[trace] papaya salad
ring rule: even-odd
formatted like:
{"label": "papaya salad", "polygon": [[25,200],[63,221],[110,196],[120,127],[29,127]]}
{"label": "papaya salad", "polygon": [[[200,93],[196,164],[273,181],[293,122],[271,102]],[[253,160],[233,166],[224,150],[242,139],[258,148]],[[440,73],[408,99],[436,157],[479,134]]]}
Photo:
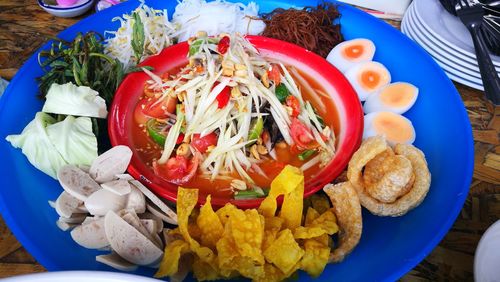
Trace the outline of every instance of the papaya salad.
{"label": "papaya salad", "polygon": [[319,86],[310,84],[306,75],[293,68],[263,57],[247,39],[237,33],[208,37],[206,33],[201,32],[189,40],[188,64],[178,69],[159,74],[143,69],[152,78],[145,82],[143,95],[139,99],[134,114],[135,124],[131,132],[139,155],[154,171],[156,175],[173,184],[189,184],[195,187],[207,187],[212,194],[234,195],[237,199],[263,197],[275,176],[288,164],[299,167],[308,177],[330,161],[335,152],[335,115],[326,113],[327,108],[334,108],[331,98],[322,93]]}

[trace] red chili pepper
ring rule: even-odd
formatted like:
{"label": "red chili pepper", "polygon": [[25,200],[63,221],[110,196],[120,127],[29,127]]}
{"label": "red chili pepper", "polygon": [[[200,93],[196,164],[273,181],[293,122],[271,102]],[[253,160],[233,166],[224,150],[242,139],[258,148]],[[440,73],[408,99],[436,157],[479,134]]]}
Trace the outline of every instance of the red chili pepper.
{"label": "red chili pepper", "polygon": [[289,95],[286,99],[286,105],[292,108],[292,117],[297,117],[300,113],[300,103],[298,99],[294,96],[293,95]]}
{"label": "red chili pepper", "polygon": [[182,143],[184,139],[185,135],[182,133],[180,133],[177,139],[176,143],[177,145]]}
{"label": "red chili pepper", "polygon": [[[225,107],[228,103],[230,99],[231,91],[230,87],[226,86],[217,96],[216,99],[218,103],[218,108],[221,109]],[[214,84],[212,89],[216,87],[219,83],[217,80]]]}
{"label": "red chili pepper", "polygon": [[231,91],[229,87],[227,85],[218,95],[216,98],[218,102],[218,108],[221,109],[225,107],[228,103],[230,99],[230,93]]}
{"label": "red chili pepper", "polygon": [[218,52],[222,55],[226,53],[230,45],[230,38],[227,36],[223,36],[225,37],[221,38],[218,44],[217,48]]}

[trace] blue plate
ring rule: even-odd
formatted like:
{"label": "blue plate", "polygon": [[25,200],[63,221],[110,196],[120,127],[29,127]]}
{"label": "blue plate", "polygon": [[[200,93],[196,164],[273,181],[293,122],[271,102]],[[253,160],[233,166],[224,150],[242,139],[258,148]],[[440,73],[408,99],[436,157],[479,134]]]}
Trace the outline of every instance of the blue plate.
{"label": "blue plate", "polygon": [[[398,31],[381,21],[359,10],[341,5],[340,10],[342,31],[346,39],[364,37],[373,40],[377,48],[374,60],[381,62],[390,70],[394,81],[405,81],[416,85],[421,91],[415,106],[405,115],[414,123],[417,134],[415,145],[425,152],[432,176],[432,183],[429,194],[422,204],[403,217],[387,218],[374,216],[365,211],[363,215],[363,233],[360,243],[350,255],[341,263],[328,266],[318,280],[356,281],[369,280],[396,280],[416,265],[437,245],[452,225],[461,209],[468,192],[473,170],[473,142],[470,124],[460,97],[453,85],[436,63],[418,46]],[[60,231],[56,226],[57,213],[47,204],[47,200],[55,200],[62,190],[57,182],[31,166],[20,150],[15,149],[5,140],[5,136],[19,133],[41,108],[42,103],[37,97],[38,90],[35,78],[43,74],[34,54],[14,77],[0,101],[0,151],[2,176],[0,180],[0,211],[7,224],[27,250],[48,270],[113,270],[95,261],[95,256],[103,252],[84,249],[73,242],[69,233]],[[129,1],[91,16],[62,32],[59,37],[70,40],[79,32],[113,30],[118,28],[118,22],[111,22],[112,18],[131,11],[139,4],[135,1]],[[261,12],[268,12],[277,7],[291,7],[291,2],[284,1],[260,1]],[[176,1],[150,1],[149,5],[173,12]],[[317,5],[316,1],[301,0],[293,2],[295,6]],[[150,269],[139,269],[138,274],[151,275],[154,271]],[[300,280],[312,280],[306,273],[300,272]]]}

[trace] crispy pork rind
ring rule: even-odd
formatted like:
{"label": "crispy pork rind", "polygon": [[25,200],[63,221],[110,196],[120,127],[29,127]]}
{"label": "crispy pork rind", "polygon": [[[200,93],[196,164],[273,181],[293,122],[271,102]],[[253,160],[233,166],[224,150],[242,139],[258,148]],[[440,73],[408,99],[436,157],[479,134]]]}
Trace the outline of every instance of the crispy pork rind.
{"label": "crispy pork rind", "polygon": [[361,237],[362,231],[362,219],[360,202],[356,192],[350,182],[344,182],[334,185],[330,184],[325,186],[323,189],[329,197],[333,205],[332,209],[337,219],[340,228],[339,237],[339,244],[330,255],[330,262],[339,262],[343,260],[345,256],[351,252],[358,243]]}
{"label": "crispy pork rind", "polygon": [[400,216],[419,205],[425,197],[429,189],[431,178],[424,155],[420,150],[411,145],[403,144],[397,144],[393,152],[383,137],[378,136],[366,139],[358,150],[353,156],[349,163],[348,172],[348,179],[352,183],[358,194],[361,204],[373,214],[381,216]]}

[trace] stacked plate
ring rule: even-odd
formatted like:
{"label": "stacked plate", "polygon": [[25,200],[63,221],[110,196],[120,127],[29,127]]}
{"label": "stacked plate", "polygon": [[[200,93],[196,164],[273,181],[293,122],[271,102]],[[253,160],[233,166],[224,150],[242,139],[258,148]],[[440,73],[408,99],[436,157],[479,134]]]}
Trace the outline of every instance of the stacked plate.
{"label": "stacked plate", "polygon": [[[441,5],[438,0],[414,0],[406,12],[402,22],[401,29],[404,33],[424,48],[430,54],[446,73],[450,79],[476,89],[483,90],[482,82],[471,36],[466,28],[458,18],[448,13]],[[492,55],[491,57],[497,71],[500,72],[500,57]]]}

